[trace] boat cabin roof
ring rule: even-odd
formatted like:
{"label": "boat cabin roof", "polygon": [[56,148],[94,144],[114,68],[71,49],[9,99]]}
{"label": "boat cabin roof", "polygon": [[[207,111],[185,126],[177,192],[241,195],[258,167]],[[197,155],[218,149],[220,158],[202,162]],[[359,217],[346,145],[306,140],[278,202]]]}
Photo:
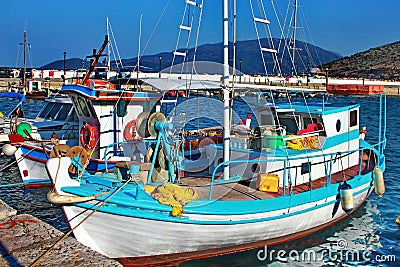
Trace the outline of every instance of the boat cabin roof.
{"label": "boat cabin roof", "polygon": [[359,108],[359,105],[357,104],[350,105],[333,103],[310,103],[307,105],[304,104],[304,102],[292,102],[291,104],[287,103],[281,104],[276,104],[275,107],[278,113],[280,109],[283,112],[309,113],[313,114],[326,115],[331,114],[338,113]]}

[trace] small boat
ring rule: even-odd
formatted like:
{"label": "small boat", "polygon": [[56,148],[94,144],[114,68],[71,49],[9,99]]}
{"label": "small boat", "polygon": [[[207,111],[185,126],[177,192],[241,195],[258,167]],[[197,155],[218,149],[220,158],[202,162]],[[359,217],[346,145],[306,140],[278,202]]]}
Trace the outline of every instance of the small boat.
{"label": "small boat", "polygon": [[384,86],[382,85],[369,85],[349,84],[336,84],[332,85],[327,85],[326,89],[328,93],[333,94],[337,94],[342,95],[340,94],[349,95],[370,95],[383,94],[384,92]]}
{"label": "small boat", "polygon": [[14,120],[17,121],[18,117],[23,117],[23,114],[22,105],[26,99],[26,96],[22,94],[14,92],[3,92],[1,93],[0,94],[0,98],[7,98],[18,99],[19,101],[12,109],[7,112],[9,113],[3,114],[7,111],[3,110],[0,113],[0,144],[4,144],[9,142],[9,138],[8,136],[12,131],[17,129],[10,129],[14,127],[12,127],[12,119],[16,119]]}
{"label": "small boat", "polygon": [[[0,132],[1,130],[0,139],[2,143],[18,143],[26,141],[37,141],[50,140],[53,134],[57,135],[59,139],[63,140],[68,139],[69,144],[76,144],[78,139],[77,132],[77,117],[70,99],[58,96],[45,99],[43,107],[35,117],[29,118],[25,117],[22,104],[25,100],[26,96],[22,94],[11,92],[1,93],[0,97],[19,97],[21,100],[12,110],[8,115],[0,119]],[[10,141],[10,134],[12,134]],[[16,136],[17,140],[14,139]]]}
{"label": "small boat", "polygon": [[[58,143],[73,146],[78,144],[79,131],[76,112],[70,99],[65,97],[45,98],[45,104],[41,110],[35,118],[22,118],[18,120],[18,125],[14,134],[7,134],[7,138],[10,143],[18,147],[14,155],[24,184],[28,184],[41,182],[40,177],[44,176],[43,165],[49,156],[53,146]],[[42,168],[37,168],[38,164],[42,164]],[[43,156],[41,163],[37,160]],[[22,126],[22,130],[18,129]]]}
{"label": "small boat", "polygon": [[33,91],[29,92],[29,91],[25,93],[25,94],[27,98],[36,99],[41,99],[43,100],[47,98],[48,97],[48,93],[46,91],[40,90],[42,91]]}

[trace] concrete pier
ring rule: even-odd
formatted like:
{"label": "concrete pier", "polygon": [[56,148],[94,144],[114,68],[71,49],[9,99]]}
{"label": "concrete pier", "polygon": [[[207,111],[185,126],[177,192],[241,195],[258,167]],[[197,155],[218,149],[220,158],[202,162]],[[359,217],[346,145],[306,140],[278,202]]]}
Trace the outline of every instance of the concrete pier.
{"label": "concrete pier", "polygon": [[[17,211],[10,207],[0,199],[0,250],[1,254],[0,261],[0,266],[29,266],[33,263],[54,245],[64,234],[60,231],[44,222],[28,214],[23,214],[17,215]],[[68,237],[59,244],[38,262],[36,266],[118,266],[123,266],[117,261],[106,257],[81,244],[74,237]]]}

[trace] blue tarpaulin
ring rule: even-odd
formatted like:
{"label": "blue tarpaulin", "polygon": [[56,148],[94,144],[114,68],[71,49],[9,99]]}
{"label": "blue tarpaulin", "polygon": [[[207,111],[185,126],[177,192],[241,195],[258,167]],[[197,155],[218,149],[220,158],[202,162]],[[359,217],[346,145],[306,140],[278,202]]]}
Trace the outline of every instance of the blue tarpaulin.
{"label": "blue tarpaulin", "polygon": [[0,93],[0,98],[3,97],[17,98],[20,99],[20,102],[24,102],[26,98],[27,97],[23,94],[12,92],[4,92]]}

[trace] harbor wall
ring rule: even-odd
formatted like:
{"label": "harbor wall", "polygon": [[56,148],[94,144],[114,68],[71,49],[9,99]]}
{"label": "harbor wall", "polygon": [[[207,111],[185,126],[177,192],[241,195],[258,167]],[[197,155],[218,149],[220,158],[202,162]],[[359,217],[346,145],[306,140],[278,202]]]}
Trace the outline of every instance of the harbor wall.
{"label": "harbor wall", "polygon": [[[9,206],[0,199],[0,247],[1,251],[0,260],[0,266],[30,266],[34,263],[38,266],[46,267],[59,266],[109,266],[122,267],[122,264],[115,260],[107,258],[101,254],[94,251],[78,242],[74,237],[67,237],[60,242],[57,246],[52,247],[64,237],[64,233],[35,217],[28,214],[18,214],[16,210]],[[48,254],[44,255],[45,252],[49,252]]]}
{"label": "harbor wall", "polygon": [[[242,75],[238,76],[230,76],[230,81],[235,80],[235,83],[266,85],[270,84],[272,85],[324,90],[325,88],[326,78],[317,76],[315,77],[276,77],[272,76],[268,77],[264,76],[259,76]],[[400,96],[400,81],[385,81],[377,80],[355,79],[339,79],[331,77],[333,78],[328,78],[328,84],[335,85],[335,84],[350,85],[383,85],[387,95],[396,96]],[[131,78],[156,78],[160,77],[164,78],[183,79],[191,79],[212,81],[217,82],[221,81],[221,75],[199,74],[193,76],[189,74],[150,73],[141,73],[131,72]],[[63,83],[61,76],[65,72],[56,70],[54,71],[44,70],[46,71],[34,72],[33,78],[42,82],[42,89],[57,89],[61,87]],[[20,78],[0,78],[0,91],[6,91],[10,88],[20,85]],[[66,71],[66,83],[71,83],[75,81],[72,77],[76,77],[76,71]],[[109,71],[108,76],[109,78],[115,76],[116,72]]]}

